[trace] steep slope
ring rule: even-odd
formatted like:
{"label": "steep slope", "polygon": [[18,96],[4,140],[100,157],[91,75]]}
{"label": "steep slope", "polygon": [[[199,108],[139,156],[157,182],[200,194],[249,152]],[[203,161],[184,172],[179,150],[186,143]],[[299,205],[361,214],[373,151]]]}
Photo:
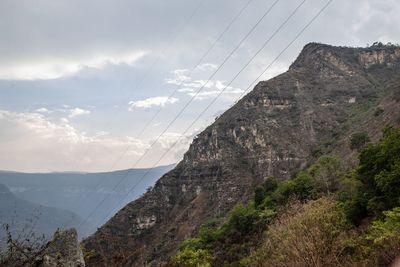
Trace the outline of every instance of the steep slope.
{"label": "steep slope", "polygon": [[[73,173],[69,172],[57,173],[24,173],[0,171],[0,182],[8,187],[13,194],[22,199],[45,206],[50,206],[55,208],[69,210],[75,213],[82,218],[86,218],[89,213],[107,196],[107,198],[102,205],[102,209],[98,209],[87,221],[94,227],[80,231],[80,237],[85,237],[93,232],[110,218],[110,209],[113,209],[114,213],[127,204],[127,202],[120,202],[121,198],[135,200],[141,195],[159,179],[163,174],[172,169],[175,165],[169,165],[148,169],[132,169],[101,173]],[[127,189],[138,183],[138,180],[147,172],[149,172],[145,179],[140,182],[129,196],[126,196]],[[126,176],[123,182],[113,193],[112,190],[117,182]]]}
{"label": "steep slope", "polygon": [[[333,152],[347,157],[349,164],[354,163],[354,155],[348,147],[349,135],[363,129],[374,139],[378,138],[380,130],[386,123],[399,124],[400,66],[400,48],[392,46],[375,46],[367,48],[356,48],[336,47],[313,43],[306,46],[288,71],[270,80],[261,82],[246,96],[197,136],[179,164],[157,182],[153,189],[141,198],[127,205],[93,235],[83,242],[86,251],[94,251],[95,255],[86,261],[89,266],[109,265],[140,266],[144,262],[158,262],[173,253],[182,240],[196,232],[201,224],[210,218],[225,216],[236,203],[249,200],[255,186],[271,175],[281,180],[288,178],[323,153]],[[383,112],[376,112],[378,105]]]}

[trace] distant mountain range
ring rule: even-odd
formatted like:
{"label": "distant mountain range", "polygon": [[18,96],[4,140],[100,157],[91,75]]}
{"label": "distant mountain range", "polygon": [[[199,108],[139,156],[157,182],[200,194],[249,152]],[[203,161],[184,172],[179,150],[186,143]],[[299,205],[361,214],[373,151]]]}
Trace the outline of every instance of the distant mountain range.
{"label": "distant mountain range", "polygon": [[[87,223],[83,223],[83,220],[73,212],[67,210],[39,205],[26,200],[21,199],[16,196],[4,185],[0,183],[0,222],[2,226],[8,225],[10,230],[14,236],[24,238],[28,236],[33,239],[31,235],[33,232],[37,238],[43,235],[50,238],[57,229],[63,227],[67,228],[80,226],[81,232],[87,234],[94,228]],[[0,234],[0,245],[5,245],[5,230],[1,227]]]}
{"label": "distant mountain range", "polygon": [[[72,226],[79,226],[84,219],[85,224],[79,228],[79,233],[82,238],[93,232],[106,221],[118,210],[141,195],[150,187],[165,173],[175,166],[169,165],[148,169],[132,169],[100,173],[63,172],[57,173],[24,173],[9,171],[0,171],[0,190],[1,196],[0,211],[0,222],[10,223],[12,219],[20,224],[37,216],[39,220],[35,229],[38,233],[51,234],[59,227]],[[103,203],[99,209],[95,210],[99,203]],[[23,226],[18,224],[18,228]],[[116,186],[121,181],[120,185]]]}

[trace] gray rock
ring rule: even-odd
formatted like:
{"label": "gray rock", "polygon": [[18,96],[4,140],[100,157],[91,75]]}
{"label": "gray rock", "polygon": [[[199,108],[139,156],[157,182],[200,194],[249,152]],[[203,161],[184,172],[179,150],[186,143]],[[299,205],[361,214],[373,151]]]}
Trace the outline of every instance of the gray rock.
{"label": "gray rock", "polygon": [[42,256],[38,259],[39,265],[37,266],[44,267],[82,267],[86,265],[83,258],[83,254],[78,241],[77,231],[74,229],[70,229],[68,230],[57,230],[54,235],[53,240],[48,243],[44,251]]}
{"label": "gray rock", "polygon": [[[338,47],[312,43],[305,47],[288,71],[267,81],[259,82],[253,90],[220,116],[194,139],[183,159],[175,168],[158,180],[154,187],[140,198],[130,203],[122,209],[93,235],[83,241],[83,245],[86,251],[95,251],[94,255],[86,260],[87,266],[142,266],[146,263],[159,263],[173,255],[183,240],[196,234],[207,219],[225,217],[237,203],[246,202],[253,197],[254,188],[270,175],[280,180],[286,180],[324,154],[334,154],[340,156],[348,166],[357,159],[356,153],[349,148],[349,136],[356,132],[366,132],[373,141],[378,140],[381,130],[387,124],[400,125],[400,47],[389,46],[360,48]],[[378,106],[385,111],[379,117],[373,114]]]}

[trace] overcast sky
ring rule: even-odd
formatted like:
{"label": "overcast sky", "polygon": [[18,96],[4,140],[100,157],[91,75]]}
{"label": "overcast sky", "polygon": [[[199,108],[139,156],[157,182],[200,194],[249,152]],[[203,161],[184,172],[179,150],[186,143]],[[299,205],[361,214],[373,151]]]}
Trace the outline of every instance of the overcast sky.
{"label": "overcast sky", "polygon": [[[147,167],[178,162],[194,136],[237,100],[251,83],[325,4],[328,0],[306,0],[293,16],[239,76],[230,84],[231,80],[276,30],[304,0],[297,0],[183,0],[3,0],[0,5],[0,169],[31,172],[64,171],[103,171],[135,167]],[[284,54],[266,72],[262,79],[268,79],[286,70],[307,42],[321,42],[335,45],[362,46],[378,41],[398,43],[400,34],[400,2],[395,0],[334,0],[324,12]],[[183,132],[200,113],[226,86],[225,91],[218,100],[183,137]],[[201,91],[181,115],[167,128],[169,123],[200,88]],[[239,43],[271,6],[270,11],[235,51]],[[179,138],[179,143],[158,163],[159,157]],[[243,10],[228,29],[230,22]],[[207,56],[200,61],[207,50]],[[148,124],[158,111],[157,116]],[[157,138],[164,130],[165,134]]]}

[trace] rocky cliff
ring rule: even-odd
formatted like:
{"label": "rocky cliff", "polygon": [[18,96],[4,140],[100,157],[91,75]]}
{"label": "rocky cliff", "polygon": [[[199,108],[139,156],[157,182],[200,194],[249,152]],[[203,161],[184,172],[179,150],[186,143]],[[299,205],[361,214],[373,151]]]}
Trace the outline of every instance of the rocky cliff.
{"label": "rocky cliff", "polygon": [[39,258],[34,266],[45,267],[84,267],[85,263],[83,258],[83,254],[80,245],[78,241],[78,235],[76,229],[70,229],[68,230],[57,230],[54,235],[53,239],[47,244],[42,254]]}
{"label": "rocky cliff", "polygon": [[314,43],[306,45],[288,71],[272,79],[258,83],[253,90],[196,137],[180,163],[157,182],[153,189],[137,200],[127,205],[93,235],[83,242],[86,252],[92,256],[86,260],[88,266],[140,266],[147,262],[156,263],[172,254],[182,240],[196,233],[200,225],[210,218],[224,217],[236,203],[249,200],[255,186],[269,175],[286,180],[321,154],[332,153],[338,154],[348,159],[348,164],[354,163],[355,155],[349,148],[349,137],[353,132],[366,131],[372,140],[377,139],[381,128],[387,123],[400,124],[400,47],[379,45],[366,48],[336,47]]}

